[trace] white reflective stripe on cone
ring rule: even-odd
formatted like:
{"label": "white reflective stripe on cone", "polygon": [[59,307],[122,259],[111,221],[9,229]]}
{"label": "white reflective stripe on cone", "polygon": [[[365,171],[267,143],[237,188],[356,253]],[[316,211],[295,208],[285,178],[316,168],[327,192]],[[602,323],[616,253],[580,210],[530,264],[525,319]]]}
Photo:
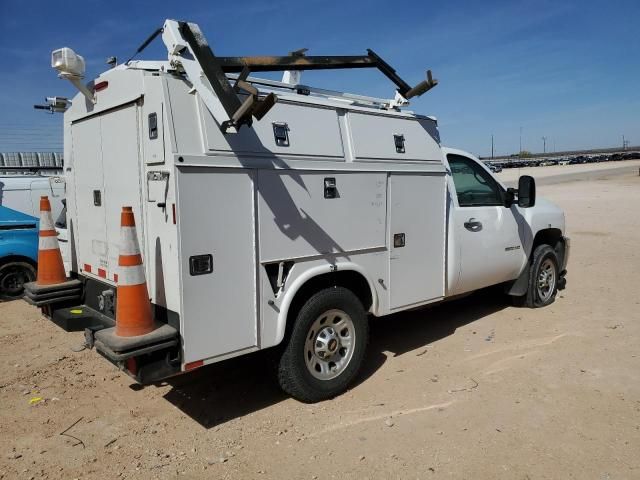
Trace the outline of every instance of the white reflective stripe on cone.
{"label": "white reflective stripe on cone", "polygon": [[42,237],[43,236],[39,237],[39,250],[44,250],[59,249],[59,245],[58,241],[57,236],[48,236]]}
{"label": "white reflective stripe on cone", "polygon": [[136,227],[121,226],[121,232],[119,250],[119,255],[135,255],[140,254],[140,251],[137,239],[136,231]]}
{"label": "white reflective stripe on cone", "polygon": [[146,282],[144,269],[142,265],[136,265],[132,266],[118,266],[118,280],[117,284],[123,286],[129,286],[142,284]]}
{"label": "white reflective stripe on cone", "polygon": [[52,217],[52,215],[50,211],[41,211],[40,214],[40,225],[39,227],[40,231],[47,230],[55,230],[54,223]]}

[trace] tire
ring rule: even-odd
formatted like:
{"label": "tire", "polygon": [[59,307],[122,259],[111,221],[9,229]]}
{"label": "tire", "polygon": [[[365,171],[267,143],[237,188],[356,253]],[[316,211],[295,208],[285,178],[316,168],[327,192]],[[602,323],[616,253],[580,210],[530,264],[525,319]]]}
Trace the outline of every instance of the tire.
{"label": "tire", "polygon": [[[557,256],[553,248],[545,243],[537,247],[533,253],[529,275],[527,290],[525,296],[512,297],[512,301],[515,306],[533,308],[538,308],[547,306],[554,302],[558,290],[559,274],[559,264]],[[546,282],[546,286],[541,284]]]}
{"label": "tire", "polygon": [[29,263],[21,261],[11,261],[0,265],[0,299],[9,300],[23,297],[24,288],[24,284],[36,280],[36,269]]}
{"label": "tire", "polygon": [[368,321],[366,313],[359,299],[348,289],[341,287],[333,287],[319,291],[307,300],[297,314],[290,336],[278,363],[278,380],[282,389],[291,396],[303,402],[312,403],[331,398],[345,391],[357,375],[363,361],[368,340]]}

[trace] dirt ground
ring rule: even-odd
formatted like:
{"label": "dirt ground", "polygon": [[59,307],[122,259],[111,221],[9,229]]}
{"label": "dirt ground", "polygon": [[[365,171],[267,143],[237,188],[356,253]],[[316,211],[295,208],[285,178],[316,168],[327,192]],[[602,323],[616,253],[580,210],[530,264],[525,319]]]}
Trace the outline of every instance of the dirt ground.
{"label": "dirt ground", "polygon": [[353,389],[336,399],[309,406],[282,395],[271,376],[261,353],[210,366],[161,386],[139,388],[94,352],[74,348],[83,342],[82,333],[68,333],[40,318],[38,310],[21,301],[0,304],[0,479],[206,478],[273,479],[385,478],[454,479],[640,479],[640,177],[637,172],[601,179],[542,186],[538,192],[565,208],[572,245],[567,288],[549,308],[534,310],[511,308],[498,293],[485,291],[449,304],[372,321],[372,338],[363,374]]}

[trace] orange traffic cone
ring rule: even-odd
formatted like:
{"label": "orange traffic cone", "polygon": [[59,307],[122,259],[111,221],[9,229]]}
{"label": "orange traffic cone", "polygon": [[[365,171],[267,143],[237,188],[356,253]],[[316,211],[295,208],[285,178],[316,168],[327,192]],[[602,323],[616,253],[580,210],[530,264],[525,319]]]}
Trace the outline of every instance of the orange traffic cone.
{"label": "orange traffic cone", "polygon": [[146,334],[154,330],[154,326],[143,264],[137,237],[134,216],[132,207],[123,207],[121,214],[121,240],[118,265],[116,318],[115,335],[123,337],[128,337]]}
{"label": "orange traffic cone", "polygon": [[38,264],[36,285],[50,285],[62,283],[67,280],[56,232],[52,218],[50,201],[47,196],[41,196],[40,201],[39,249],[38,254]]}

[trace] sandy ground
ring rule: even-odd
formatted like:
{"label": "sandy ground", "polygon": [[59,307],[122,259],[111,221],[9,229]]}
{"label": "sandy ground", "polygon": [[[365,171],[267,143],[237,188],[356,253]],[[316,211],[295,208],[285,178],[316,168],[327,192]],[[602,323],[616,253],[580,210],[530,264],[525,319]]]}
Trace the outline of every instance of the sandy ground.
{"label": "sandy ground", "polygon": [[0,479],[202,478],[311,479],[347,478],[564,479],[640,479],[640,250],[640,178],[636,172],[602,179],[543,186],[538,192],[561,205],[566,211],[572,246],[567,288],[549,308],[534,310],[511,308],[500,295],[487,290],[448,305],[372,320],[372,339],[363,374],[353,389],[338,398],[310,406],[283,396],[271,378],[261,353],[207,367],[164,385],[141,389],[92,351],[73,352],[72,347],[82,344],[82,333],[68,333],[40,318],[38,310],[21,301],[0,304]]}

